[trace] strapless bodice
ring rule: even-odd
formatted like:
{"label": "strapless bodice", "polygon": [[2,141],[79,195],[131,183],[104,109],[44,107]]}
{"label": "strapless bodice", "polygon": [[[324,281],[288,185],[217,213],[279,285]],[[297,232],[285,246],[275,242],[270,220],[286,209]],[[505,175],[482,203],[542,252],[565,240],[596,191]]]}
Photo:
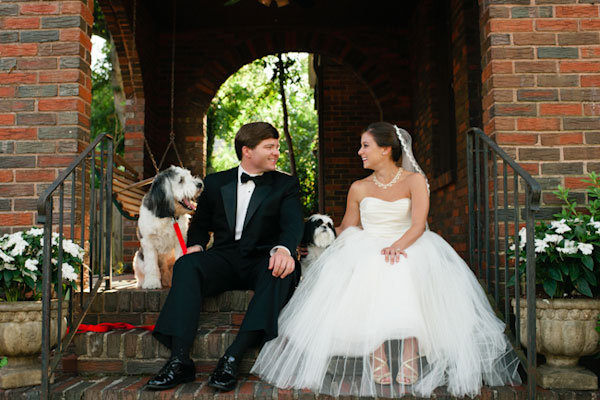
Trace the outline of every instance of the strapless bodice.
{"label": "strapless bodice", "polygon": [[411,198],[404,198],[393,201],[388,201],[373,197],[364,197],[360,203],[360,207],[361,223],[364,230],[379,236],[393,236],[398,237],[398,235],[403,233],[410,228],[412,222],[411,209]]}

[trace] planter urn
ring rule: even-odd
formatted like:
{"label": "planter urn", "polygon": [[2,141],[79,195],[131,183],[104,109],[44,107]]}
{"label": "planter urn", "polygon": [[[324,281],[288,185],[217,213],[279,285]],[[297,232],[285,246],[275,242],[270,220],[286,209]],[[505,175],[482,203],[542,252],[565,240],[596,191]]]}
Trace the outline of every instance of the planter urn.
{"label": "planter urn", "polygon": [[[580,390],[598,390],[598,376],[577,364],[580,357],[593,354],[600,350],[600,334],[595,330],[600,312],[600,299],[536,299],[536,352],[546,356],[546,363],[538,367],[536,376],[537,384],[544,388]],[[523,346],[527,346],[527,299],[522,299],[520,303],[520,338]],[[513,298],[512,303],[513,309],[516,313],[516,303]]]}
{"label": "planter urn", "polygon": [[[41,384],[42,373],[40,360],[42,333],[42,305],[41,301],[0,302],[0,357],[7,357],[8,363],[0,369],[0,389],[6,389]],[[57,342],[58,301],[54,299],[51,304],[50,340],[53,347]],[[64,316],[61,327],[61,340],[65,337],[67,328],[66,318]],[[63,317],[66,313],[68,302],[64,301],[63,306]]]}

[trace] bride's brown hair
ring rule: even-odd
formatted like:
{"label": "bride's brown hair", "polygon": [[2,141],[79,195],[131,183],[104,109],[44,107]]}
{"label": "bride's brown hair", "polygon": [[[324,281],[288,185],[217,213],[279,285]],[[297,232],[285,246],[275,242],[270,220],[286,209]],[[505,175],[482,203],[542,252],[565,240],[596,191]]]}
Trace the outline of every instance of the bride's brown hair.
{"label": "bride's brown hair", "polygon": [[369,125],[365,131],[371,134],[378,146],[383,147],[391,147],[393,161],[398,162],[400,159],[402,152],[401,144],[397,136],[395,126],[386,122],[377,122]]}

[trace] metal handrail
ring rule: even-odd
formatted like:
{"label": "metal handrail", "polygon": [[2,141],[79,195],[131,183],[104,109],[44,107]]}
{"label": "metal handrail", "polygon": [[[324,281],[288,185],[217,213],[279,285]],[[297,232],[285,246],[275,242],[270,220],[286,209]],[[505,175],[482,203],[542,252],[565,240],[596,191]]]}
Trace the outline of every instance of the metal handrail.
{"label": "metal handrail", "polygon": [[[111,135],[104,133],[95,138],[71,163],[45,191],[38,199],[37,204],[38,215],[37,222],[44,225],[43,244],[42,311],[42,339],[41,360],[42,366],[41,399],[49,399],[49,387],[50,379],[62,356],[62,350],[68,347],[100,288],[104,281],[108,290],[111,286],[112,268],[111,264],[112,198],[113,151],[114,141]],[[75,229],[77,194],[77,170],[80,171],[81,186],[80,199],[81,203],[80,240],[81,247],[85,248],[85,244],[89,243],[89,299],[84,305],[84,269],[81,269],[79,291],[81,312],[75,322],[73,318],[73,293],[63,294],[62,284],[57,285],[58,311],[56,348],[52,360],[51,353],[50,327],[51,311],[50,304],[52,271],[51,267],[52,251],[53,211],[54,196],[58,193],[59,200],[58,213],[58,241],[59,245],[57,258],[58,270],[58,282],[62,282],[63,239],[64,233],[65,184],[70,180],[71,187],[70,200],[70,239],[75,241]],[[62,323],[62,304],[67,295],[69,296],[68,325],[69,332],[65,338],[61,341]],[[100,186],[96,189],[96,169],[100,169]],[[89,228],[89,241],[85,238],[86,224]],[[90,206],[86,215],[86,201],[89,197]],[[96,152],[98,147],[100,157],[98,165]],[[97,272],[97,281],[93,284],[94,272]],[[85,192],[88,185],[90,189],[89,195]],[[89,223],[85,223],[89,213]],[[86,167],[89,158],[89,171]]]}
{"label": "metal handrail", "polygon": [[[504,297],[503,316],[508,328],[513,331],[508,335],[517,353],[525,366],[527,377],[528,399],[536,399],[536,346],[535,342],[536,312],[534,236],[535,215],[540,207],[541,187],[539,183],[488,136],[481,129],[473,127],[467,131],[467,154],[469,217],[469,250],[470,264],[477,267],[478,276],[487,292],[492,294],[490,300],[498,312],[502,306],[501,296]],[[520,208],[519,177],[523,183],[525,195],[525,203],[524,207],[526,236],[526,269],[525,292],[527,304],[527,356],[520,349],[520,311],[519,242]],[[514,231],[516,254],[514,273],[515,277],[514,295],[516,305],[514,315],[510,312],[509,299],[511,295],[508,282],[510,271],[507,254],[509,231],[509,223],[514,223]],[[508,172],[507,166],[513,169],[513,206],[514,218],[509,220]],[[498,206],[498,158],[502,163],[502,175],[503,209]],[[503,252],[504,282],[500,275],[501,264],[500,259],[500,221],[504,226],[504,247]],[[490,235],[490,224],[493,220],[493,239]],[[490,200],[492,200],[493,219],[490,215]],[[492,199],[489,194],[490,185],[493,189]],[[491,251],[489,242],[493,240],[494,247]],[[483,275],[482,266],[486,267]],[[490,182],[490,165],[492,177]],[[510,321],[514,317],[514,325]],[[503,210],[503,217],[499,214]],[[504,290],[502,294],[501,284]]]}

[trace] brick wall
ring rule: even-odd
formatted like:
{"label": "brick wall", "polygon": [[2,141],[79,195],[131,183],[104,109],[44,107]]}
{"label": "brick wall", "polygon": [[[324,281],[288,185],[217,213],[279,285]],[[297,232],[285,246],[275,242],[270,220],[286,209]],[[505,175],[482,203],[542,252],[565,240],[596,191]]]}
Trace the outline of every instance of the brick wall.
{"label": "brick wall", "polygon": [[325,189],[325,210],[334,220],[336,224],[340,224],[344,215],[348,190],[352,182],[368,175],[372,171],[364,170],[357,153],[360,146],[360,134],[371,123],[379,120],[379,110],[368,90],[367,86],[357,81],[357,77],[350,68],[325,58],[322,67],[322,103],[321,112],[319,116],[321,128],[321,150],[324,154],[325,162],[324,169],[319,173],[324,175]]}
{"label": "brick wall", "polygon": [[87,1],[20,2],[3,1],[0,5],[0,233],[23,229],[35,223],[35,205],[37,198],[57,175],[83,147],[89,139],[89,126],[91,95],[90,63],[92,12],[93,2]]}
{"label": "brick wall", "polygon": [[[411,22],[411,58],[412,94],[413,145],[415,156],[429,178],[431,188],[429,225],[431,229],[442,235],[462,256],[466,258],[468,226],[466,153],[466,130],[472,126],[481,126],[479,35],[477,5],[471,0],[452,0],[445,10],[432,1],[421,1]],[[438,164],[443,157],[450,157],[446,165],[452,168],[444,169]]]}
{"label": "brick wall", "polygon": [[484,125],[486,133],[492,136],[540,182],[544,191],[542,198],[543,204],[551,204],[557,201],[550,191],[560,184],[572,189],[579,202],[584,200],[583,185],[578,181],[587,172],[600,170],[600,52],[600,5],[595,1],[579,0],[502,1],[479,2],[481,7]]}

